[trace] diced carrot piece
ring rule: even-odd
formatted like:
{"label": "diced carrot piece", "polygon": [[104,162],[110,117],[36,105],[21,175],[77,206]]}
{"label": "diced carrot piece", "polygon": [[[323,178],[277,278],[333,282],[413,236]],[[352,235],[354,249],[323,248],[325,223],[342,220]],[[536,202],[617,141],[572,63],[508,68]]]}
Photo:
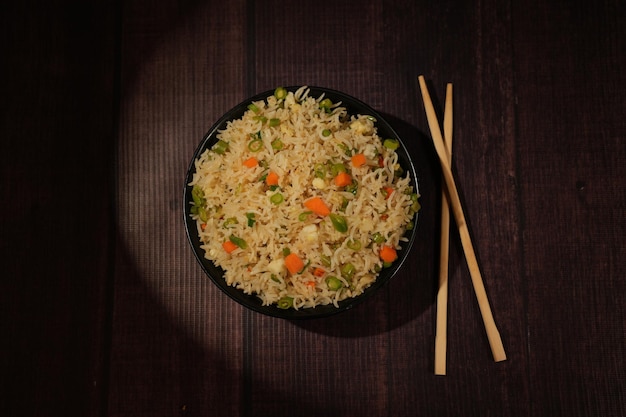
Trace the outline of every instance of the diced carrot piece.
{"label": "diced carrot piece", "polygon": [[390,197],[394,190],[392,187],[386,186],[385,188],[384,186],[384,190],[386,194],[385,200],[386,199],[390,198]]}
{"label": "diced carrot piece", "polygon": [[396,260],[397,258],[397,254],[396,249],[392,247],[387,245],[383,245],[380,250],[379,253],[380,258],[385,262],[392,262]]}
{"label": "diced carrot piece", "polygon": [[304,202],[304,206],[310,210],[318,215],[323,216],[328,216],[330,213],[330,209],[324,201],[319,197],[314,197]]}
{"label": "diced carrot piece", "polygon": [[323,268],[317,267],[316,267],[313,272],[314,276],[318,277],[322,277],[325,273],[325,270]]}
{"label": "diced carrot piece", "polygon": [[272,171],[270,171],[267,175],[266,180],[266,184],[270,186],[278,185],[278,181],[279,179],[278,174]]}
{"label": "diced carrot piece", "polygon": [[243,165],[249,168],[252,168],[257,166],[258,164],[258,160],[254,157],[250,157],[243,162]]}
{"label": "diced carrot piece", "polygon": [[291,274],[295,274],[301,271],[304,267],[304,263],[300,257],[294,253],[290,253],[290,254],[286,256],[284,260],[286,268],[288,269]]}
{"label": "diced carrot piece", "polygon": [[348,173],[344,172],[340,172],[334,179],[335,185],[339,187],[343,187],[351,184],[352,183],[352,179],[350,175]]}
{"label": "diced carrot piece", "polygon": [[351,157],[351,162],[354,167],[359,167],[365,165],[367,161],[365,155],[362,153],[358,153],[360,154],[356,154]]}
{"label": "diced carrot piece", "polygon": [[305,285],[310,288],[314,289],[316,286],[316,282],[314,281],[308,281]]}
{"label": "diced carrot piece", "polygon": [[227,241],[225,241],[222,245],[224,249],[227,253],[230,253],[234,251],[234,250],[238,248],[238,246],[234,243],[229,240]]}
{"label": "diced carrot piece", "polygon": [[378,158],[378,166],[382,168],[383,166],[384,168],[384,159],[382,155],[381,154]]}

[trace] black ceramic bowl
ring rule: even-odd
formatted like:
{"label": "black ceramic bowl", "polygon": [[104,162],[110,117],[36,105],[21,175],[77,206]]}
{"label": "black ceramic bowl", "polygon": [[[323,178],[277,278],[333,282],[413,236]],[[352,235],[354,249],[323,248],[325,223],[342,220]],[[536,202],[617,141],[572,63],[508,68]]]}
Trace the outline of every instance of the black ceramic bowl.
{"label": "black ceramic bowl", "polygon": [[[252,310],[267,315],[287,319],[303,319],[327,317],[350,309],[364,301],[373,295],[393,277],[403,265],[414,243],[416,226],[405,234],[409,242],[402,242],[402,248],[398,253],[398,259],[388,268],[382,270],[374,283],[359,296],[341,301],[337,308],[333,304],[296,310],[292,309],[281,309],[274,305],[264,306],[256,295],[247,295],[241,290],[226,284],[223,270],[215,265],[205,257],[197,231],[196,222],[190,217],[190,211],[192,199],[190,183],[195,172],[194,162],[207,148],[211,148],[218,140],[216,136],[219,130],[224,129],[228,121],[241,118],[251,102],[262,100],[273,94],[273,90],[250,97],[233,108],[220,118],[205,135],[194,153],[189,166],[185,180],[183,196],[183,206],[184,220],[187,236],[193,252],[201,267],[211,280],[225,293],[238,303]],[[405,171],[409,173],[414,190],[418,193],[418,185],[416,171],[410,156],[402,140],[387,121],[376,111],[362,101],[335,90],[317,87],[309,87],[309,96],[317,98],[323,94],[335,103],[340,102],[342,106],[346,108],[349,115],[357,114],[373,116],[377,120],[375,124],[379,137],[396,139],[401,143],[396,151],[399,157],[399,163]],[[288,91],[295,91],[300,87],[287,87]],[[413,221],[417,223],[418,212]]]}

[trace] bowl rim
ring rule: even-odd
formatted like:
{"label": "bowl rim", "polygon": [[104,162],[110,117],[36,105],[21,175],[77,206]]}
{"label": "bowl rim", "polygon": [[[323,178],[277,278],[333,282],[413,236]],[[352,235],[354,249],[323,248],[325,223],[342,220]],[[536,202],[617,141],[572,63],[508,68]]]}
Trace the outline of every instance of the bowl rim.
{"label": "bowl rim", "polygon": [[[267,90],[245,99],[222,115],[204,135],[194,151],[186,172],[183,188],[182,211],[187,239],[194,255],[204,274],[224,293],[237,303],[253,311],[268,316],[291,320],[307,319],[329,317],[349,310],[369,299],[390,281],[402,268],[414,244],[419,215],[419,211],[414,214],[414,230],[405,232],[408,241],[403,243],[398,253],[398,259],[388,268],[383,269],[378,275],[375,281],[358,296],[340,301],[337,308],[332,304],[300,309],[280,309],[274,305],[262,305],[261,300],[254,294],[245,294],[242,290],[227,284],[223,276],[223,269],[214,265],[210,260],[205,257],[197,231],[196,223],[189,214],[192,199],[190,183],[195,172],[195,161],[205,150],[217,141],[217,134],[225,127],[227,122],[242,117],[251,102],[264,100],[273,94],[275,90]],[[303,87],[308,88],[308,95],[317,98],[323,95],[331,99],[334,103],[341,102],[341,106],[346,108],[349,115],[370,115],[377,119],[375,123],[379,137],[397,139],[400,145],[397,150],[399,164],[409,173],[411,184],[419,195],[419,181],[413,160],[401,137],[382,114],[364,102],[348,94],[329,88],[314,86],[290,86],[284,88],[293,92]]]}

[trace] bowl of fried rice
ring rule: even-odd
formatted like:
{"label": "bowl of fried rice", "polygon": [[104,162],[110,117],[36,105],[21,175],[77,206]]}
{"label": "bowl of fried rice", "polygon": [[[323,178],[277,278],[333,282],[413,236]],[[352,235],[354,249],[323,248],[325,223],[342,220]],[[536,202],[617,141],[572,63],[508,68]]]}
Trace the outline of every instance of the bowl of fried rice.
{"label": "bowl of fried rice", "polygon": [[249,309],[266,315],[288,319],[316,318],[330,316],[349,309],[366,300],[389,281],[403,265],[413,245],[419,208],[419,194],[416,171],[410,156],[400,137],[382,115],[360,100],[338,91],[318,87],[296,86],[275,88],[246,99],[222,116],[205,135],[192,156],[185,180],[183,194],[183,214],[188,241],[201,268],[217,287],[234,300]]}

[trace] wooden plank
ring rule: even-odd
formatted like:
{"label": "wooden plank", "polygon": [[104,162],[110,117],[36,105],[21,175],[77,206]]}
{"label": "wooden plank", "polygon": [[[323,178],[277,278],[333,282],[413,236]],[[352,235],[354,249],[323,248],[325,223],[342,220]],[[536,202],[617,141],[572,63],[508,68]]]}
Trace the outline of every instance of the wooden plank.
{"label": "wooden plank", "polygon": [[625,48],[622,24],[625,10],[620,2],[608,1],[589,7],[579,4],[564,8],[538,2],[530,2],[522,8],[515,5],[514,10],[518,17],[513,36],[516,45],[515,76],[517,83],[518,135],[521,198],[525,228],[523,241],[528,297],[528,323],[533,415],[621,415],[625,414],[624,337],[625,314],[623,299],[626,250],[624,245],[626,196],[623,189],[626,172],[625,122],[623,54],[614,52]]}

